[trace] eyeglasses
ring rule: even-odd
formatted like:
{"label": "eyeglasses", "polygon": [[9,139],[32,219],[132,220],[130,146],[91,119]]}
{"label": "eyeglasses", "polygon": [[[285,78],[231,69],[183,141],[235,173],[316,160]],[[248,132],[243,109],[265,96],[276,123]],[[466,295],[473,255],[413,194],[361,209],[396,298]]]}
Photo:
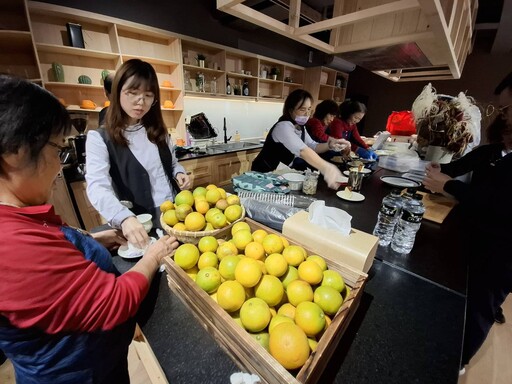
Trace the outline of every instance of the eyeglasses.
{"label": "eyeglasses", "polygon": [[50,141],[46,144],[58,149],[58,156],[60,157],[67,148],[58,144],[54,143]]}
{"label": "eyeglasses", "polygon": [[302,108],[298,108],[294,110],[296,111],[302,114],[302,115],[309,116],[311,113],[311,108],[301,107]]}
{"label": "eyeglasses", "polygon": [[495,107],[494,105],[490,104],[486,107],[485,115],[486,113],[486,117],[489,117],[495,114],[496,113],[503,116],[507,114],[508,109],[510,106],[510,104],[505,106],[499,107]]}
{"label": "eyeglasses", "polygon": [[122,90],[123,93],[131,103],[137,104],[142,100],[145,105],[149,105],[153,106],[159,101],[155,99],[155,95],[153,93],[149,92],[136,92],[132,90]]}

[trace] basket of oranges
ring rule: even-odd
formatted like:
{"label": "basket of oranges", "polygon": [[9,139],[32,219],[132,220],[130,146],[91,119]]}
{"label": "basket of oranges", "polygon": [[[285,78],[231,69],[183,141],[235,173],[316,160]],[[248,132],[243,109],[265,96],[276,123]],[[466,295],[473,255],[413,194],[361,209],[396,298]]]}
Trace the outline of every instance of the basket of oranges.
{"label": "basket of oranges", "polygon": [[174,202],[166,201],[160,205],[161,212],[160,221],[163,229],[170,235],[174,236],[179,242],[197,244],[202,237],[207,236],[213,236],[216,238],[225,238],[230,236],[231,227],[237,222],[241,220],[245,217],[245,209],[240,203],[238,196],[234,194],[228,194],[225,190],[211,184],[205,187],[196,187],[193,191],[185,190],[178,193],[175,198]]}

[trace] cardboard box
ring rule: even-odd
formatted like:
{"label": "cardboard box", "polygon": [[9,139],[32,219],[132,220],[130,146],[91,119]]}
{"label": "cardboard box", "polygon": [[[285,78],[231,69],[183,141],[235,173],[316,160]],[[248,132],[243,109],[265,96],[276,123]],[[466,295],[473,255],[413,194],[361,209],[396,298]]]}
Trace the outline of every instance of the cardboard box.
{"label": "cardboard box", "polygon": [[[316,351],[312,353],[307,361],[300,371],[293,375],[280,364],[240,326],[205,292],[195,284],[181,268],[170,257],[166,257],[164,261],[168,275],[168,283],[171,289],[190,310],[203,326],[214,338],[240,368],[244,372],[257,374],[261,379],[263,383],[280,384],[315,384],[326,366],[355,312],[359,304],[366,281],[367,275],[339,261],[326,258],[328,268],[339,272],[352,290],[333,319],[331,324],[320,339]],[[263,229],[270,233],[279,233],[252,220],[245,218],[252,230]],[[305,247],[308,255],[315,253]],[[297,243],[289,240],[291,245]]]}
{"label": "cardboard box", "polygon": [[283,234],[295,242],[332,261],[344,263],[356,269],[367,273],[373,263],[378,245],[378,237],[369,234],[352,228],[350,234],[346,236],[335,230],[329,230],[312,223],[309,220],[309,213],[305,211],[301,211],[286,220],[283,225]]}

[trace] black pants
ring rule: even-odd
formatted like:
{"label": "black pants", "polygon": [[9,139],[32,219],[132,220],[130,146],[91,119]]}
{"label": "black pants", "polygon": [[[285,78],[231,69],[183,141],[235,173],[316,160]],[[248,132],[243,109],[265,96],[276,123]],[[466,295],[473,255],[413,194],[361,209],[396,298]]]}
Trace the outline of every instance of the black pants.
{"label": "black pants", "polygon": [[469,261],[466,315],[462,359],[462,366],[466,365],[477,352],[485,340],[495,320],[495,313],[505,300],[507,296],[512,290],[512,256],[508,248],[487,244],[483,244],[474,248]]}

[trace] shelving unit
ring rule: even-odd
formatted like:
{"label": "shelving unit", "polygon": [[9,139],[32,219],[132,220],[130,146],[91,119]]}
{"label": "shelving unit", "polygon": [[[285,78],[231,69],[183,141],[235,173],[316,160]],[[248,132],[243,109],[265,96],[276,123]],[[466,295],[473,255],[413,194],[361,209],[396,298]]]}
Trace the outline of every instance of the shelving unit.
{"label": "shelving unit", "polygon": [[34,82],[41,83],[41,77],[38,65],[36,52],[34,47],[28,14],[25,0],[0,0],[0,6],[2,10],[0,14],[0,53],[0,72],[15,75],[29,80]]}
{"label": "shelving unit", "polygon": [[348,80],[348,74],[325,67],[313,67],[305,69],[305,73],[304,88],[312,94],[316,103],[320,102],[324,100],[331,99],[339,103],[343,102],[345,99],[346,91],[346,87]]}

